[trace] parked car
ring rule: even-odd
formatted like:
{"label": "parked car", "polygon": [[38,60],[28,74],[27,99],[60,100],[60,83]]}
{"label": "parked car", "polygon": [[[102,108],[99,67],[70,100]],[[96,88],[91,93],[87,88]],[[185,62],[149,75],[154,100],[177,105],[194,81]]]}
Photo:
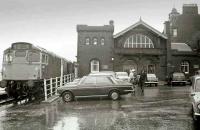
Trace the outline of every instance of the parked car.
{"label": "parked car", "polygon": [[156,87],[158,84],[158,79],[155,74],[147,74],[145,83],[146,85],[150,85],[150,87],[153,83]]}
{"label": "parked car", "polygon": [[169,85],[173,85],[177,84],[186,85],[187,81],[184,73],[180,72],[172,72],[174,73],[170,73],[167,80],[168,84]]}
{"label": "parked car", "polygon": [[116,78],[120,79],[124,81],[128,81],[127,82],[129,81],[129,77],[127,72],[116,72]]}
{"label": "parked car", "polygon": [[108,97],[112,99],[112,100],[116,100],[120,98],[120,95],[122,95],[130,93],[134,91],[132,87],[132,84],[127,82],[118,82],[111,76],[105,76],[93,75],[91,76],[87,76],[83,77],[80,81],[75,84],[67,84],[62,87],[60,87],[58,88],[58,92],[62,98],[64,102],[69,102],[74,100],[74,98],[89,97]]}
{"label": "parked car", "polygon": [[200,114],[200,75],[196,76],[193,76],[192,79],[191,96],[192,100],[192,112],[193,118],[195,121],[199,120]]}

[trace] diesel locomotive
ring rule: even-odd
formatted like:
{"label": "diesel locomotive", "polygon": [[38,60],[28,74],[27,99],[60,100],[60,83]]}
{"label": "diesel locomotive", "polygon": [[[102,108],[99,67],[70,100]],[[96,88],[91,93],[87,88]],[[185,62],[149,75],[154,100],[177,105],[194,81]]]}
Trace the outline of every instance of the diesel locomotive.
{"label": "diesel locomotive", "polygon": [[36,46],[30,43],[22,42],[16,42],[18,43],[13,43],[9,48],[5,50],[3,55],[2,74],[2,78],[1,87],[5,87],[7,89],[5,89],[9,97],[14,97],[12,98],[18,99],[24,97],[30,97],[34,96],[36,98],[43,93],[43,79],[46,79],[58,77],[61,75],[61,65],[62,63],[62,68],[63,74],[68,74],[73,73],[74,70],[73,63],[51,52],[50,52],[43,48]]}

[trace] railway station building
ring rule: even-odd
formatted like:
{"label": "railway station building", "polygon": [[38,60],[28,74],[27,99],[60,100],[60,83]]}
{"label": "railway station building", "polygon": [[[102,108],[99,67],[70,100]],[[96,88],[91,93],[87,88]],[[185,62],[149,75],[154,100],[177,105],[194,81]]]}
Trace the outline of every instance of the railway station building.
{"label": "railway station building", "polygon": [[125,71],[129,72],[130,69],[135,69],[138,74],[144,69],[147,73],[155,73],[160,80],[165,80],[168,74],[175,71],[184,72],[188,77],[192,75],[199,69],[200,63],[200,16],[198,12],[198,6],[195,4],[184,4],[182,14],[180,13],[174,8],[172,10],[169,14],[169,19],[164,22],[164,28],[163,33],[157,30],[141,19],[137,22],[114,35],[114,21],[110,20],[109,25],[99,26],[77,25],[77,31],[78,35],[77,44],[77,58],[79,78],[90,73],[90,72],[101,71]]}

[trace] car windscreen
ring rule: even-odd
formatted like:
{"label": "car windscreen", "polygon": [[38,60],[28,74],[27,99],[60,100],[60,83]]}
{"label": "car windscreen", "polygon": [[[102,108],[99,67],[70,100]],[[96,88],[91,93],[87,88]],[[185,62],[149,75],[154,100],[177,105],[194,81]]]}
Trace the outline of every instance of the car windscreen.
{"label": "car windscreen", "polygon": [[200,92],[200,79],[197,79],[196,82],[196,92]]}

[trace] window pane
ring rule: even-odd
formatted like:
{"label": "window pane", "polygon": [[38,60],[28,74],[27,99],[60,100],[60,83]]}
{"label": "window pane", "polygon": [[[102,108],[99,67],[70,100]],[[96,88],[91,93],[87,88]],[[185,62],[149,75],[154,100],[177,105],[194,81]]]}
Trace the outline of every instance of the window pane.
{"label": "window pane", "polygon": [[5,62],[10,62],[14,59],[13,58],[12,54],[9,53],[5,55]]}
{"label": "window pane", "polygon": [[99,61],[96,60],[92,60],[91,63],[91,72],[95,71],[99,71]]}
{"label": "window pane", "polygon": [[105,41],[103,37],[101,40],[101,46],[102,44],[103,46]]}
{"label": "window pane", "polygon": [[45,63],[45,54],[42,54],[42,63]]}
{"label": "window pane", "polygon": [[26,51],[16,51],[15,54],[16,57],[25,57],[26,55]]}
{"label": "window pane", "polygon": [[99,84],[106,84],[110,85],[113,84],[111,80],[107,77],[97,77],[96,81],[98,85]]}
{"label": "window pane", "polygon": [[97,44],[97,40],[98,39],[94,38],[93,43],[95,46]]}
{"label": "window pane", "polygon": [[40,57],[39,53],[30,53],[29,56],[29,61],[32,62],[39,62],[40,61]]}
{"label": "window pane", "polygon": [[96,82],[96,77],[87,77],[83,82],[83,84],[95,84]]}
{"label": "window pane", "polygon": [[151,39],[144,35],[140,34],[137,34],[133,35],[126,39],[125,43],[124,44],[124,48],[154,48],[154,46],[151,40]]}
{"label": "window pane", "polygon": [[89,38],[86,38],[85,44],[88,45],[89,45]]}
{"label": "window pane", "polygon": [[145,43],[145,36],[142,36],[142,43]]}

